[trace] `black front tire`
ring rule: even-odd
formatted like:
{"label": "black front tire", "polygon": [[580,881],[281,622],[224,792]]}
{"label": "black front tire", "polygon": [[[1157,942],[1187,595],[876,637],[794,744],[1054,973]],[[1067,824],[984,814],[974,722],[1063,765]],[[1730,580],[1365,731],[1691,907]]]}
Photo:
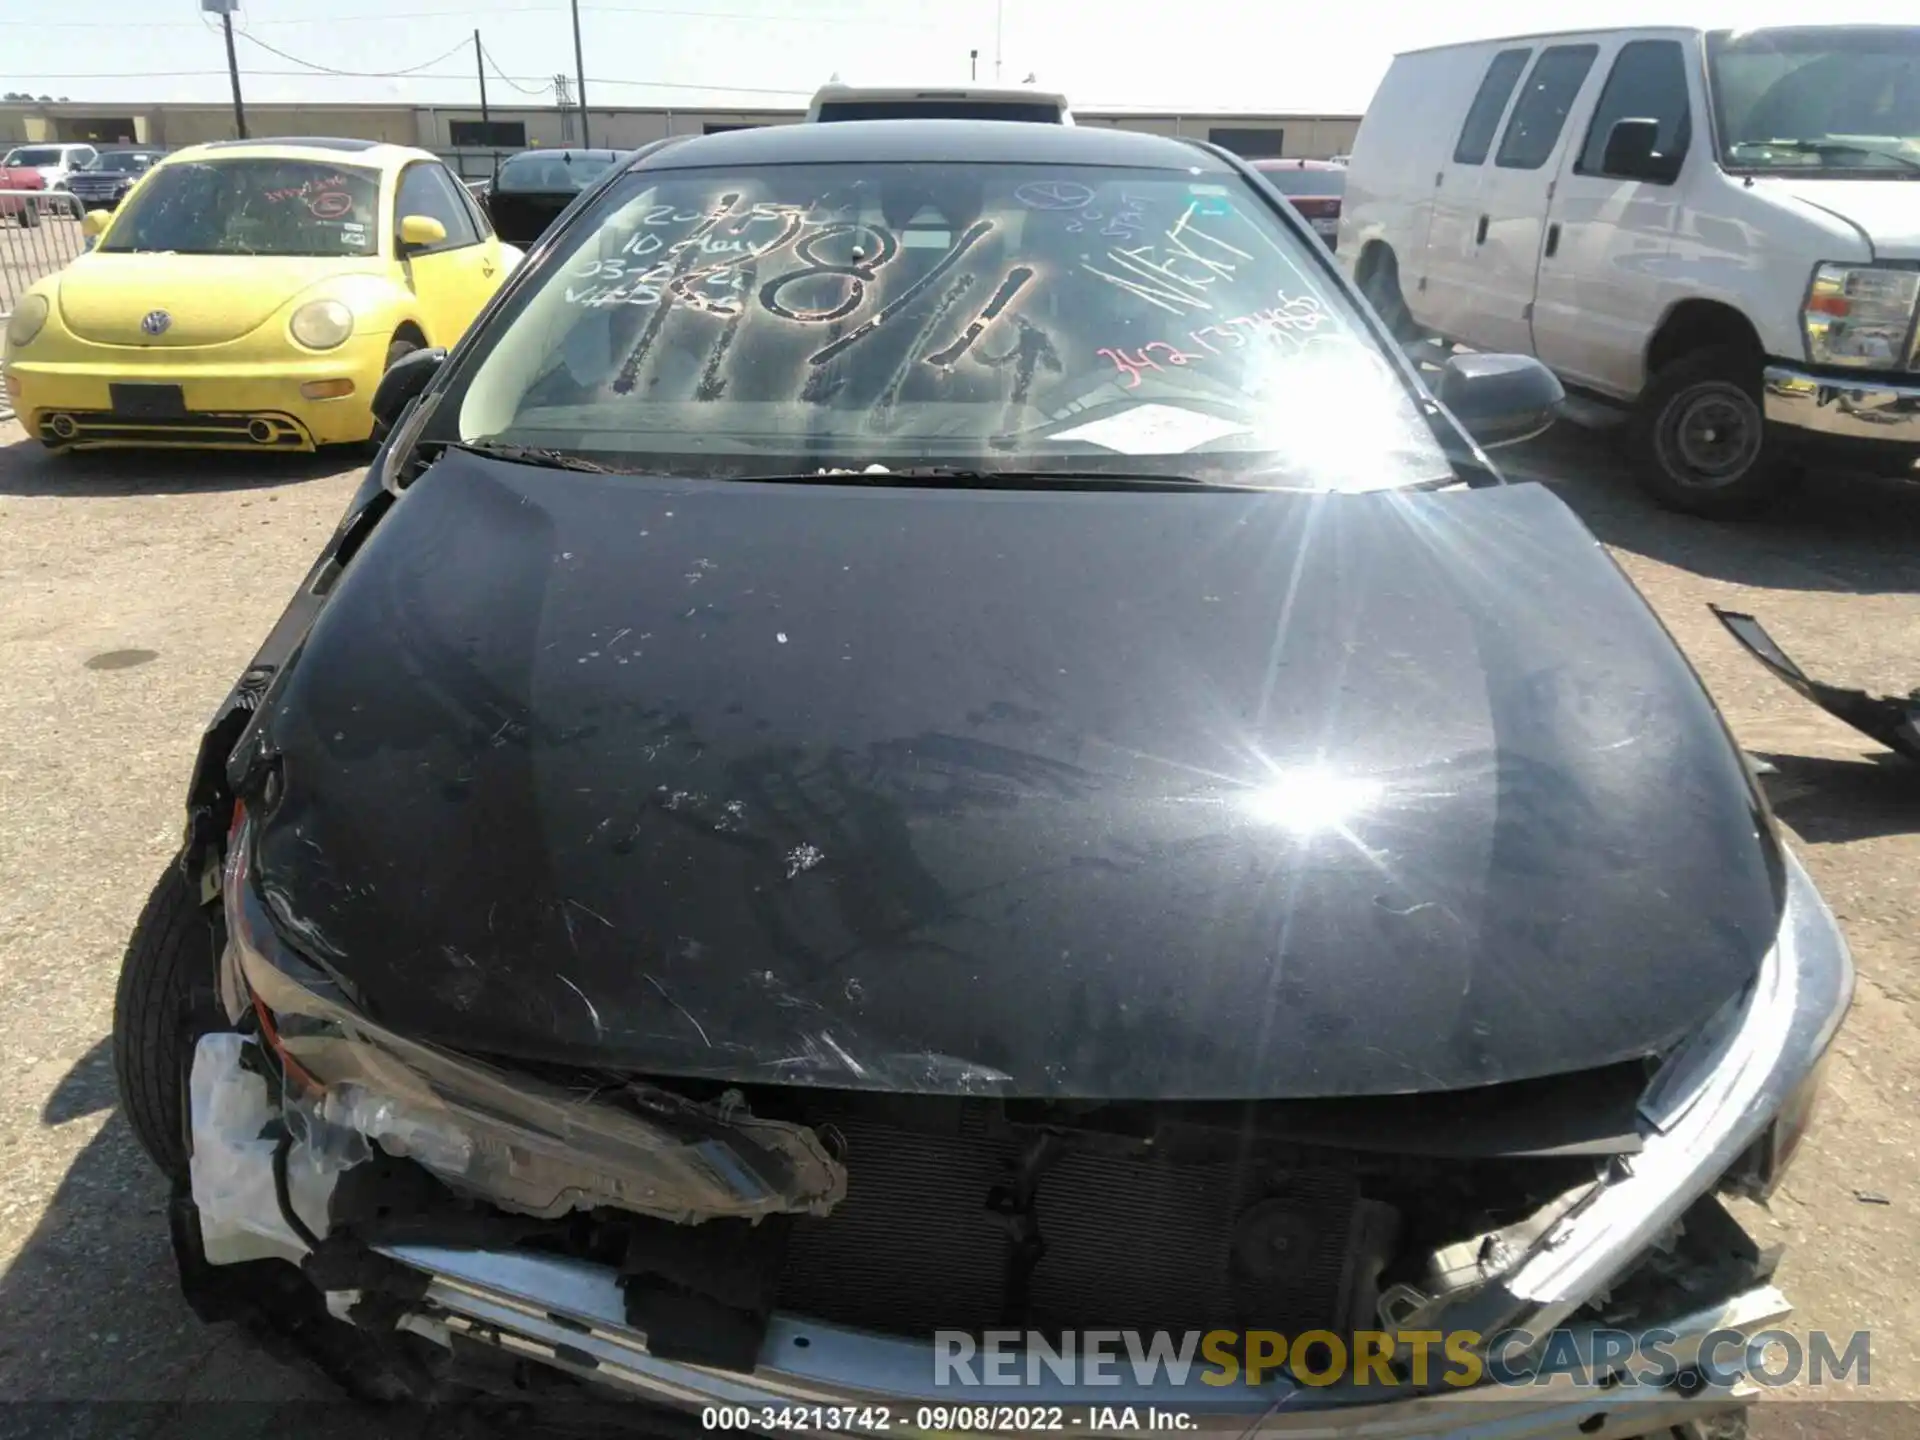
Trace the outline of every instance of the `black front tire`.
{"label": "black front tire", "polygon": [[227,1025],[217,995],[217,973],[225,930],[216,905],[204,906],[176,863],[169,863],[153,890],[131,936],[118,982],[113,1031],[114,1063],[122,1110],[143,1150],[170,1180],[186,1181],[190,1148],[186,1095],[194,1050],[200,1037]]}
{"label": "black front tire", "polygon": [[1406,304],[1400,283],[1396,259],[1392,252],[1382,249],[1365,258],[1359,284],[1361,290],[1396,340],[1402,344],[1423,338],[1422,333]]}
{"label": "black front tire", "polygon": [[1767,435],[1761,380],[1762,362],[1755,353],[1731,346],[1702,349],[1677,359],[1655,373],[1640,400],[1630,430],[1639,483],[1661,506],[1710,519],[1745,519],[1767,509],[1791,489],[1799,472],[1776,438]]}
{"label": "black front tire", "polygon": [[25,229],[38,228],[41,219],[38,202],[32,199],[23,200],[18,216],[18,222],[21,228]]}

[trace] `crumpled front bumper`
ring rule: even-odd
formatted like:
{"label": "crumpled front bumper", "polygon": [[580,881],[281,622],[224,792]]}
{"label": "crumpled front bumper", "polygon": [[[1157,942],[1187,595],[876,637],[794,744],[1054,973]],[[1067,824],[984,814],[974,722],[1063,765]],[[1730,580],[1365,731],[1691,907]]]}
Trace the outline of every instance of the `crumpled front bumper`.
{"label": "crumpled front bumper", "polygon": [[[642,1335],[628,1326],[617,1273],[604,1267],[561,1258],[409,1245],[385,1247],[380,1252],[429,1278],[425,1295],[400,1326],[434,1340],[457,1335],[659,1403],[685,1408],[744,1407],[754,1418],[805,1417],[817,1407],[842,1412],[834,1425],[818,1419],[802,1428],[885,1432],[918,1428],[969,1429],[963,1425],[922,1426],[923,1413],[1006,1406],[1030,1411],[1059,1406],[1067,1430],[1093,1430],[1092,1413],[1108,1406],[1192,1417],[1195,1427],[1292,1435],[1529,1440],[1654,1434],[1751,1398],[1741,1391],[1608,1388],[1554,1381],[1518,1388],[1479,1387],[1392,1398],[1344,1384],[1315,1389],[1278,1380],[1222,1398],[1199,1383],[1066,1383],[1043,1368],[1038,1384],[966,1387],[939,1383],[933,1346],[776,1314],[751,1375],[655,1358]],[[1678,1338],[1667,1348],[1683,1371],[1694,1363],[1707,1337],[1732,1332],[1748,1337],[1779,1325],[1791,1311],[1779,1289],[1762,1284],[1709,1307],[1658,1322]],[[1594,1326],[1568,1328],[1583,1356],[1592,1354]]]}

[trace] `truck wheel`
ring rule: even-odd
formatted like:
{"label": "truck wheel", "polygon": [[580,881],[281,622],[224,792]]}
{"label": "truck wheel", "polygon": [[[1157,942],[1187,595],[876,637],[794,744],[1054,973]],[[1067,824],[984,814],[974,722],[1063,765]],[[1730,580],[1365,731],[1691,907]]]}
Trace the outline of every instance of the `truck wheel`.
{"label": "truck wheel", "polygon": [[1782,497],[1798,476],[1790,457],[1766,434],[1759,362],[1751,353],[1736,347],[1710,347],[1681,357],[1656,373],[1639,403],[1631,431],[1641,486],[1664,507],[1709,518],[1732,519],[1754,515]]}
{"label": "truck wheel", "polygon": [[168,1178],[184,1182],[188,1176],[189,1134],[186,1094],[195,1045],[202,1035],[227,1026],[217,995],[217,960],[224,941],[224,924],[217,909],[204,907],[175,862],[170,862],[157,882],[134,929],[124,958],[116,995],[113,1034],[114,1063],[122,1110],[141,1147]]}
{"label": "truck wheel", "polygon": [[1406,305],[1399,281],[1396,259],[1391,251],[1381,248],[1375,252],[1370,262],[1365,264],[1360,281],[1360,289],[1396,339],[1402,343],[1421,338],[1421,332]]}
{"label": "truck wheel", "polygon": [[37,228],[40,223],[40,214],[37,200],[29,198],[21,202],[21,208],[18,213],[18,222],[21,228]]}

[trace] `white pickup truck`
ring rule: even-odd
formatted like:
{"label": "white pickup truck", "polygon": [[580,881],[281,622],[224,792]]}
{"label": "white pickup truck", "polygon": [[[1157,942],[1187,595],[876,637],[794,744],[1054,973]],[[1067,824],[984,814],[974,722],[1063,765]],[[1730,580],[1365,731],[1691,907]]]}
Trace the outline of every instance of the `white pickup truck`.
{"label": "white pickup truck", "polygon": [[1514,37],[1405,53],[1395,59],[1359,129],[1348,172],[1338,252],[1383,317],[1409,338],[1424,331],[1473,348],[1535,354],[1574,392],[1626,408],[1644,486],[1667,506],[1716,517],[1750,513],[1774,499],[1813,459],[1912,475],[1920,449],[1920,26],[1814,25],[1750,30],[1640,27]]}

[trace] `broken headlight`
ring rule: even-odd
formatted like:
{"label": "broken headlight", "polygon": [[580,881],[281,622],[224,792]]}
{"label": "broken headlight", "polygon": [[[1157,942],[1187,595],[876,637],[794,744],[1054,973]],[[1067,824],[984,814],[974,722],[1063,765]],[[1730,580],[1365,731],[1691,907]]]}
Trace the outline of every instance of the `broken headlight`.
{"label": "broken headlight", "polygon": [[812,1129],[753,1116],[735,1096],[707,1105],[640,1083],[575,1092],[399,1036],[367,1019],[345,981],[283,945],[250,875],[250,827],[243,822],[232,839],[224,887],[229,943],[223,991],[257,1012],[264,1038],[280,1060],[288,1125],[311,1148],[344,1164],[368,1157],[373,1142],[389,1154],[410,1157],[457,1189],[517,1212],[548,1217],[604,1205],[681,1223],[792,1212],[826,1214],[845,1196],[846,1174]]}
{"label": "broken headlight", "polygon": [[1782,845],[1785,897],[1779,929],[1750,985],[1667,1059],[1640,1104],[1646,1130],[1642,1148],[1541,1235],[1510,1270],[1448,1312],[1448,1324],[1493,1335],[1517,1324],[1536,1336],[1549,1331],[1634,1266],[1695,1201],[1723,1184],[1738,1185],[1742,1166],[1761,1149],[1774,1160],[1791,1153],[1818,1085],[1820,1065],[1851,1001],[1854,979],[1851,957],[1836,921],[1796,857]]}

